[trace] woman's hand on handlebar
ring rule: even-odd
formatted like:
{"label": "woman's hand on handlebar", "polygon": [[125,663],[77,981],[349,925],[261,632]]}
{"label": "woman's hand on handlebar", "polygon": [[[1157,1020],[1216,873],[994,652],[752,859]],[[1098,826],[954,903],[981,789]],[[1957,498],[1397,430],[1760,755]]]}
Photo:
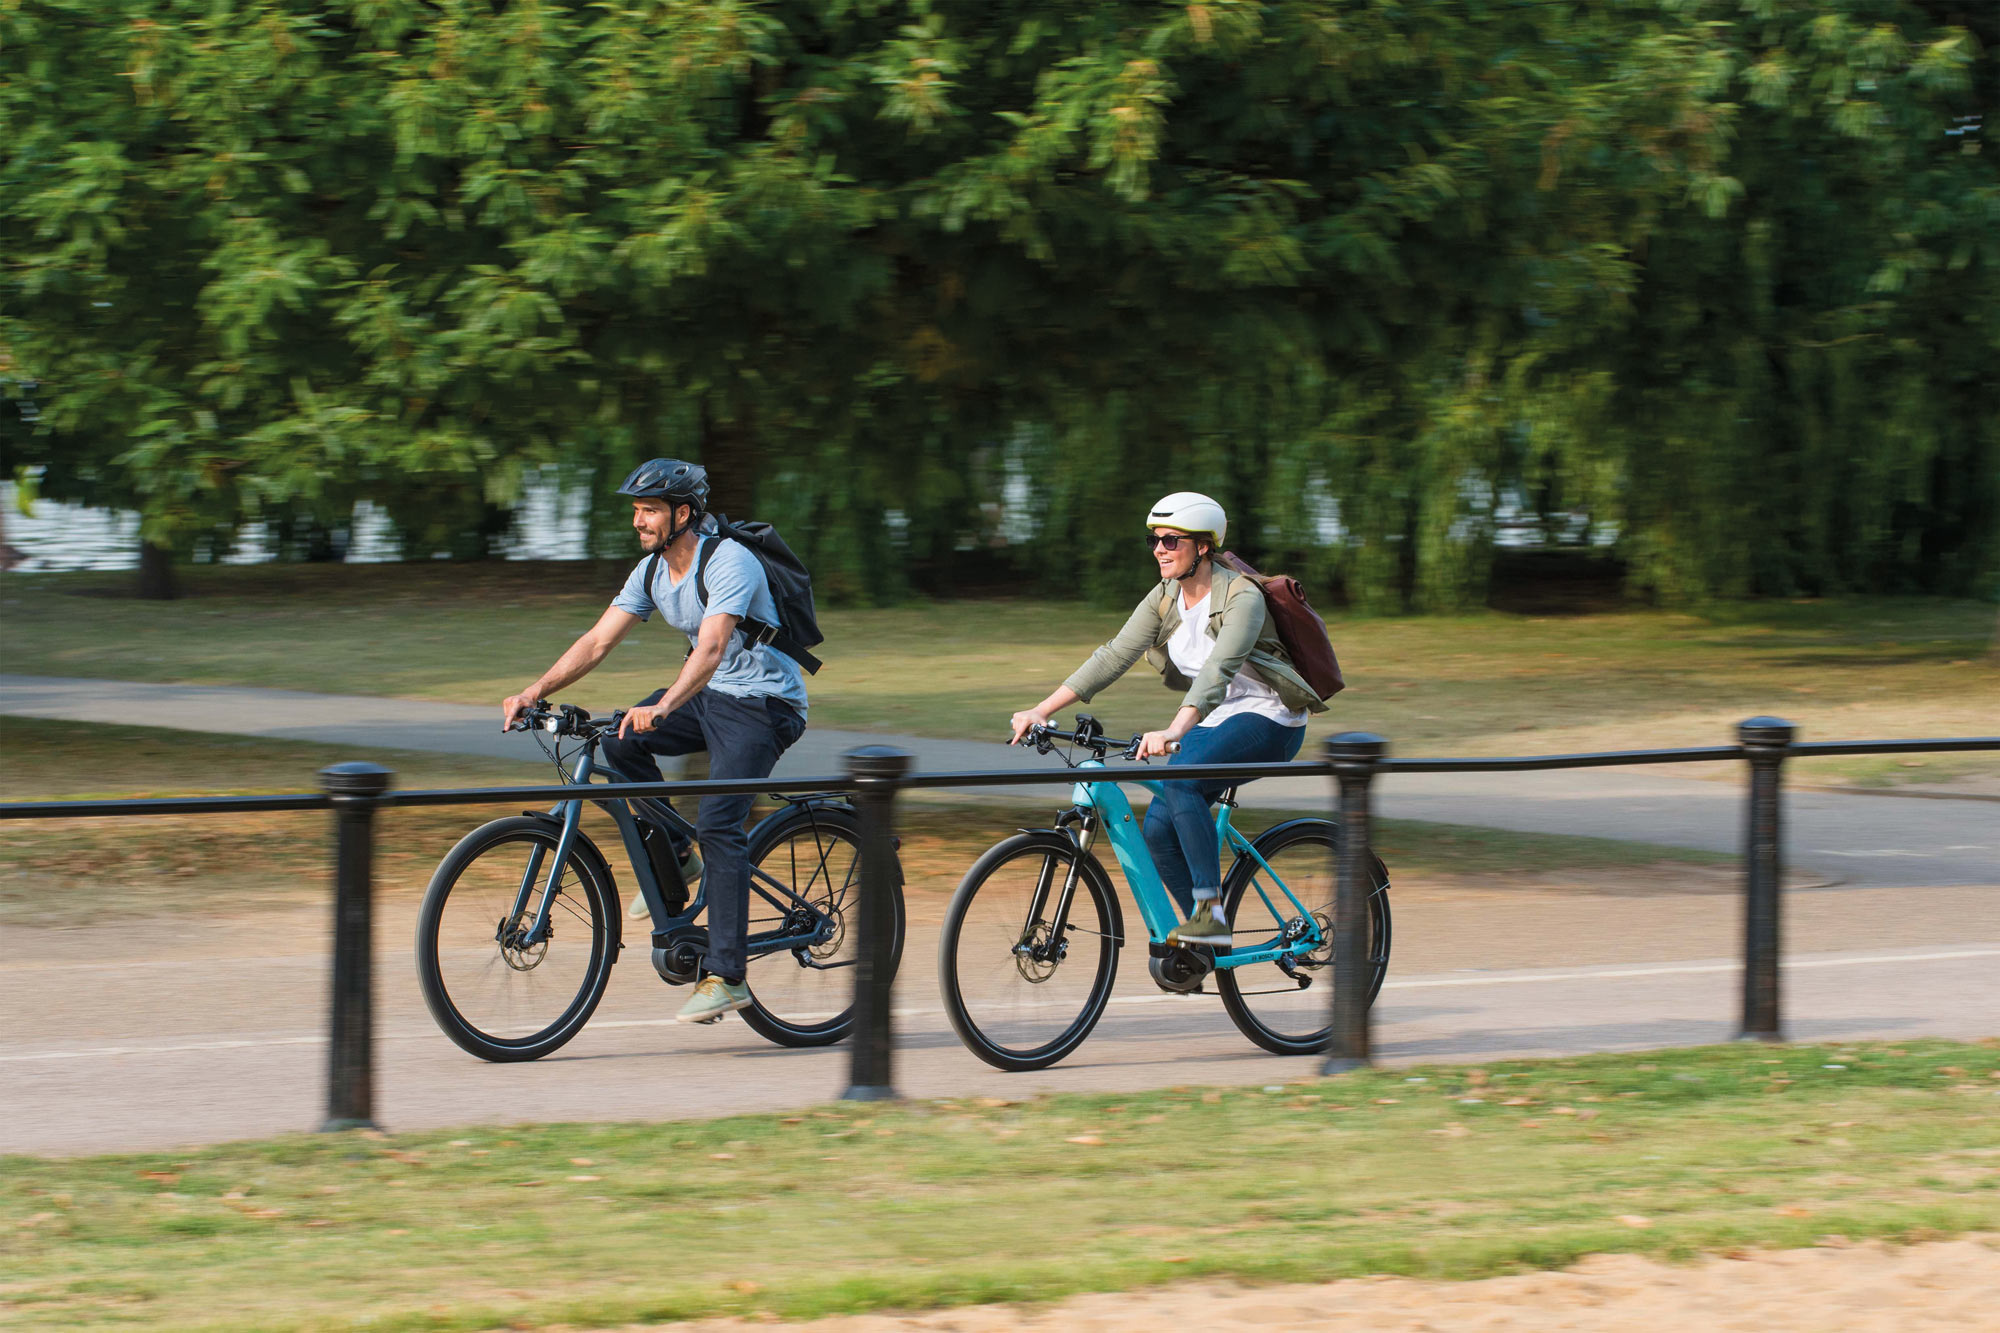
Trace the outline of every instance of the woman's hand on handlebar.
{"label": "woman's hand on handlebar", "polygon": [[1164,757],[1178,752],[1180,745],[1179,740],[1166,730],[1145,732],[1140,738],[1134,758],[1145,760],[1155,756]]}
{"label": "woman's hand on handlebar", "polygon": [[1019,745],[1032,728],[1039,726],[1046,727],[1049,723],[1048,716],[1032,710],[1013,713],[1010,722],[1012,732],[1009,745]]}

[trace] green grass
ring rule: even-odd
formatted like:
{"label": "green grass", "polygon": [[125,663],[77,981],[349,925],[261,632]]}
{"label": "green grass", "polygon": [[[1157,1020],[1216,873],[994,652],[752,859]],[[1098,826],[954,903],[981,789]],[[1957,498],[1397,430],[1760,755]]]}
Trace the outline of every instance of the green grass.
{"label": "green grass", "polygon": [[[1312,733],[1365,728],[1391,737],[1398,753],[1486,754],[1726,742],[1741,718],[1773,712],[1800,722],[1808,739],[1989,733],[2000,710],[2000,659],[1988,654],[1994,609],[1983,602],[1918,599],[1851,599],[1721,605],[1696,612],[1632,611],[1569,617],[1503,615],[1334,620],[1333,633],[1351,684]],[[24,673],[275,687],[491,704],[528,683],[601,612],[623,574],[623,565],[497,563],[486,565],[201,567],[188,571],[183,601],[147,604],[126,598],[127,575],[10,576],[0,584],[0,615],[8,624],[0,670]],[[815,726],[995,739],[1012,711],[1039,700],[1122,622],[1122,612],[1017,598],[826,612],[827,668],[811,682]],[[627,702],[668,681],[683,655],[671,632],[652,624],[639,629],[574,696],[596,708]],[[1094,710],[1116,730],[1164,723],[1174,701],[1143,667],[1097,700]],[[2000,760],[1930,759],[1923,770],[1812,761],[1801,781],[2000,772]]]}
{"label": "green grass", "polygon": [[[146,915],[185,913],[192,897],[203,911],[235,912],[322,900],[330,883],[328,831],[321,815],[212,815],[12,823],[0,848],[0,922],[56,926],[76,920],[76,904]],[[315,791],[314,775],[329,764],[365,758],[392,768],[401,789],[540,783],[554,777],[547,767],[489,759],[212,735],[103,724],[67,724],[61,728],[8,726],[0,753],[0,801]],[[1439,876],[1475,877],[1494,884],[1565,871],[1725,863],[1729,856],[1644,843],[1524,833],[1385,819],[1377,824],[1377,848],[1405,884]],[[898,824],[911,894],[947,895],[982,849],[1021,826],[1046,824],[1052,803],[909,803],[899,809]],[[376,850],[377,881],[387,894],[420,892],[435,864],[463,832],[511,807],[393,809],[379,820]],[[1237,824],[1251,834],[1296,813],[1244,809]],[[619,841],[607,818],[593,810],[585,825],[603,848],[615,849]]]}
{"label": "green grass", "polygon": [[[1276,1087],[859,1106],[697,1123],[575,1126],[286,1139],[167,1154],[0,1162],[0,1327],[456,1329],[561,1324],[591,1327],[734,1312],[792,1317],[1120,1290],[1200,1276],[1290,1282],[1382,1272],[1454,1279],[1562,1265],[1590,1252],[1625,1251],[1680,1259],[1706,1250],[1807,1245],[1828,1234],[1910,1240],[2000,1227],[2000,1168],[1992,1154],[2000,1048],[1923,1040],[1896,1046],[1740,1046],[1645,1055],[1374,1072]],[[1199,1181],[1163,1181],[1158,1165],[1195,1144],[1212,1156]]]}

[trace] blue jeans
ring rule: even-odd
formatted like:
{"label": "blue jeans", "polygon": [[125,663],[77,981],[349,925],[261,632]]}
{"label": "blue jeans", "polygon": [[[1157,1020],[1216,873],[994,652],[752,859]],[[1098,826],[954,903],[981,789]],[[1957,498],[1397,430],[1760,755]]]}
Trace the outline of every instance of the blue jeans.
{"label": "blue jeans", "polygon": [[[1196,900],[1218,898],[1220,891],[1220,848],[1209,805],[1231,784],[1220,781],[1179,781],[1162,783],[1164,794],[1154,798],[1145,817],[1142,831],[1162,881],[1186,916]],[[1169,759],[1169,767],[1177,765],[1290,761],[1302,746],[1305,728],[1288,726],[1255,714],[1238,714],[1213,727],[1197,726],[1182,739],[1180,751]]]}
{"label": "blue jeans", "polygon": [[[709,776],[716,781],[767,778],[782,753],[803,734],[805,719],[793,705],[771,696],[740,697],[705,688],[647,732],[607,738],[600,752],[608,768],[625,781],[654,782],[663,780],[654,755],[683,755],[704,750],[711,754]],[[745,825],[754,797],[743,795],[702,797],[695,822],[705,864],[703,886],[706,899],[709,942],[707,971],[734,982],[744,980],[749,887]],[[657,703],[666,693],[661,689],[640,702],[640,707]]]}

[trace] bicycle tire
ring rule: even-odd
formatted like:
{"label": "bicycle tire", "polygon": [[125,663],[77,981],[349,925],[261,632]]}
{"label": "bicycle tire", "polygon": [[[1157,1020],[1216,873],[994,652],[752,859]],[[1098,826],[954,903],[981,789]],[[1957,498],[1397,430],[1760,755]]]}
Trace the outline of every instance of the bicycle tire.
{"label": "bicycle tire", "polygon": [[[1232,1021],[1254,1044],[1281,1056],[1323,1053],[1331,1032],[1334,889],[1341,830],[1331,821],[1301,818],[1265,831],[1252,844],[1317,917],[1322,915],[1326,944],[1300,959],[1299,972],[1319,983],[1303,988],[1273,964],[1216,969],[1216,988]],[[1273,937],[1282,926],[1262,896],[1250,892],[1262,869],[1252,857],[1238,857],[1223,887],[1223,903],[1238,949],[1253,947]],[[1366,1003],[1372,1005],[1386,978],[1391,938],[1388,872],[1379,857],[1372,857],[1372,888],[1367,903],[1368,938],[1365,951],[1369,967]],[[1288,900],[1271,888],[1269,899],[1282,912],[1296,914]],[[1306,873],[1295,875],[1286,863]]]}
{"label": "bicycle tire", "polygon": [[[580,832],[575,838],[558,884],[558,908],[568,919],[552,913],[552,937],[531,960],[523,951],[509,952],[499,941],[497,928],[509,909],[527,864],[527,856],[509,854],[509,848],[544,849],[537,880],[545,885],[561,828],[545,818],[522,815],[495,820],[466,834],[434,871],[420,909],[416,934],[416,960],[421,990],[435,1022],[460,1049],[493,1063],[536,1060],[560,1048],[579,1032],[601,1002],[617,952],[617,898],[600,853]],[[495,1012],[523,1007],[536,989],[548,990],[549,1020],[528,1019],[526,1032],[500,1031]],[[573,922],[581,922],[589,934],[582,957],[567,942],[576,935]],[[563,966],[542,972],[560,946]],[[524,915],[532,917],[540,898],[536,890]]]}
{"label": "bicycle tire", "polygon": [[[751,832],[748,859],[835,919],[835,930],[826,944],[809,951],[817,963],[836,961],[847,964],[818,974],[829,984],[813,984],[814,971],[792,951],[749,955],[746,976],[753,1003],[740,1014],[748,1026],[773,1043],[789,1047],[815,1047],[839,1042],[851,1033],[853,1018],[853,979],[857,974],[860,828],[858,817],[844,806],[795,806],[763,821]],[[890,977],[900,965],[905,928],[900,861],[893,868],[889,901],[893,915]],[[830,854],[823,863],[795,855],[802,838],[844,849],[844,862],[837,864]],[[774,910],[753,893],[751,912]],[[806,889],[798,887],[803,867]],[[837,995],[839,1009],[828,1012]],[[770,863],[782,857],[782,870]]]}
{"label": "bicycle tire", "polygon": [[[940,985],[948,1018],[967,1049],[986,1063],[1013,1073],[1048,1068],[1073,1052],[1097,1025],[1112,991],[1122,933],[1120,911],[1109,879],[1096,857],[1084,852],[1063,941],[1089,940],[1096,959],[1074,968],[1067,946],[1053,964],[1023,956],[1018,946],[1042,924],[1026,920],[1035,880],[1044,872],[1034,859],[1053,867],[1045,910],[1054,906],[1054,896],[1079,854],[1069,839],[1052,832],[1023,832],[990,847],[967,872],[948,906],[939,944]],[[1065,974],[1072,978],[1065,993],[1040,989]],[[1055,995],[1082,993],[1075,1001],[1054,999]]]}

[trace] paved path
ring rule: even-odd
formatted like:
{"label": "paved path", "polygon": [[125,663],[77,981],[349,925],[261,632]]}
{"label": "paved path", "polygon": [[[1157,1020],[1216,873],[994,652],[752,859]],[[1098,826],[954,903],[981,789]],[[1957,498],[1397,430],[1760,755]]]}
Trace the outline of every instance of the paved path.
{"label": "paved path", "polygon": [[[13,718],[120,721],[188,730],[541,761],[529,737],[499,732],[496,708],[271,690],[0,675],[0,728],[19,725]],[[1385,779],[1378,787],[1377,810],[1385,816],[1538,832],[1639,840],[1732,853],[1741,848],[1744,806],[1741,782],[1693,780],[1654,767],[1505,774],[1424,775]],[[1859,885],[2000,884],[2000,805],[1974,798],[1915,800],[1868,794],[1793,790],[1786,802],[1787,859],[1821,878]],[[920,772],[1048,768],[1052,761],[1004,744],[810,728],[779,765],[778,776],[812,777],[840,773],[843,752],[860,744],[893,744],[912,751]],[[1327,784],[1313,778],[1258,783],[1256,802],[1274,807],[1324,809],[1331,799]],[[589,705],[605,713],[616,703],[585,697]],[[1029,793],[1012,788],[997,790],[1016,802]]]}
{"label": "paved path", "polygon": [[[217,921],[171,936],[110,923],[63,930],[12,928],[0,1002],[10,1020],[0,1032],[0,1153],[61,1154],[163,1148],[312,1129],[324,1111],[326,918],[324,910],[300,909]],[[1736,1033],[1740,969],[1732,955],[1739,913],[1733,892],[1632,898],[1553,893],[1416,894],[1397,904],[1396,962],[1376,1010],[1378,1051],[1385,1063],[1462,1062],[1729,1041]],[[593,1022],[565,1049],[535,1064],[489,1065],[459,1052],[433,1026],[417,991],[411,945],[415,898],[407,892],[384,904],[377,937],[378,1119],[391,1130],[545,1120],[661,1120],[790,1109],[837,1098],[848,1080],[848,1049],[782,1050],[733,1018],[708,1029],[677,1025],[670,1017],[685,993],[660,983],[639,951],[627,950]],[[1811,1040],[1990,1035],[2000,1024],[2000,925],[1989,916],[1983,936],[1966,929],[1978,889],[1804,891],[1790,896],[1785,999],[1789,1034]],[[1115,998],[1093,1037],[1066,1063],[1036,1074],[1002,1074],[968,1055],[949,1028],[937,997],[934,888],[930,921],[914,921],[897,990],[897,1086],[922,1097],[1138,1090],[1178,1084],[1261,1085],[1314,1077],[1318,1062],[1265,1055],[1234,1030],[1213,996],[1169,997],[1150,984],[1142,951],[1124,950]]]}

